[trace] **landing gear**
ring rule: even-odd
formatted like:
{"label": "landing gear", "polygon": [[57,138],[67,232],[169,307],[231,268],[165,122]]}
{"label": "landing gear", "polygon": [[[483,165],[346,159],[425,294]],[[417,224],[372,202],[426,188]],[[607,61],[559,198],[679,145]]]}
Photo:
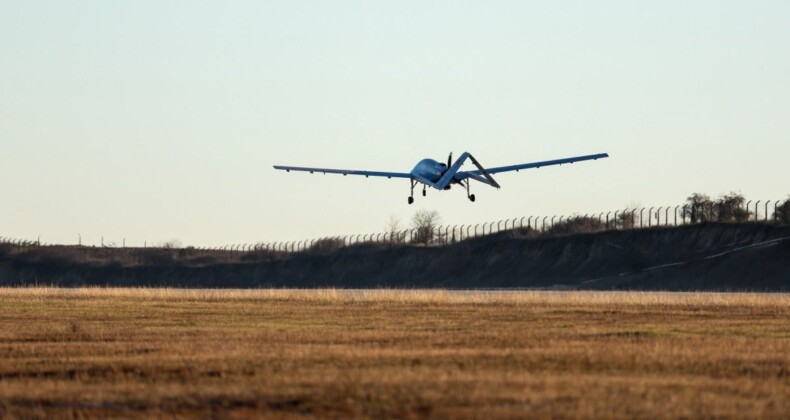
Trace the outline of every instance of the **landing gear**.
{"label": "landing gear", "polygon": [[470,194],[469,190],[470,184],[469,180],[466,180],[465,185],[467,193],[468,198],[471,202],[475,202],[475,196],[474,194]]}
{"label": "landing gear", "polygon": [[410,180],[411,188],[411,193],[409,197],[408,198],[408,203],[409,205],[413,204],[414,200],[413,196],[414,192],[414,188],[416,184],[416,181],[414,180]]}
{"label": "landing gear", "polygon": [[423,187],[422,196],[425,197],[427,195],[426,186],[424,185]]}

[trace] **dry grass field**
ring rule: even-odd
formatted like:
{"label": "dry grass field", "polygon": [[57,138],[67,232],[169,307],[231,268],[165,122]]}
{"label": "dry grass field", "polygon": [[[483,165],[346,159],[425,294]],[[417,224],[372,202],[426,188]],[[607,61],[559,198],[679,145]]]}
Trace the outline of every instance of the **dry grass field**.
{"label": "dry grass field", "polygon": [[654,417],[740,417],[785,418],[790,411],[790,295],[552,292],[348,291],[115,289],[0,289],[0,418],[63,417],[248,417],[256,414],[277,417],[577,417],[593,418]]}

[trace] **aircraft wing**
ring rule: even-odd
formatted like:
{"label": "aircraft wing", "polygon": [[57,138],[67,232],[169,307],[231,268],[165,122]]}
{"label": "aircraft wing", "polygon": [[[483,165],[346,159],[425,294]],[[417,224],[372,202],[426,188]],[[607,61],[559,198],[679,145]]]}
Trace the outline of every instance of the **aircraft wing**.
{"label": "aircraft wing", "polygon": [[331,174],[356,175],[368,177],[372,176],[376,177],[397,178],[412,178],[411,173],[388,172],[374,171],[341,169],[319,168],[303,167],[287,166],[275,165],[273,169],[284,170],[287,172],[294,171],[299,171],[313,173]]}
{"label": "aircraft wing", "polygon": [[560,165],[570,163],[591,160],[595,160],[609,157],[608,153],[602,153],[600,154],[588,155],[561,159],[505,166],[460,172],[456,176],[457,179],[463,179],[467,177],[480,176],[484,176],[487,174],[493,174],[511,171],[518,171],[524,169],[538,168],[546,166]]}

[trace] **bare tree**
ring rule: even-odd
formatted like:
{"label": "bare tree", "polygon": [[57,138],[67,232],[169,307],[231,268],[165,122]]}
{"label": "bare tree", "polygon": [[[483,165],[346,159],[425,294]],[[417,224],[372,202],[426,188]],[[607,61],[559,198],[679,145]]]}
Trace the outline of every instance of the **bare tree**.
{"label": "bare tree", "polygon": [[617,218],[614,223],[616,228],[621,229],[632,229],[636,227],[636,220],[639,216],[634,212],[630,210],[628,210],[621,213]]}
{"label": "bare tree", "polygon": [[402,229],[401,222],[399,218],[395,215],[391,215],[388,220],[385,226],[385,231],[389,236],[389,244],[397,243],[401,243],[400,232]]}
{"label": "bare tree", "polygon": [[437,210],[418,210],[412,218],[412,227],[417,230],[415,240],[426,245],[432,241],[434,236],[436,227],[439,225],[441,219]]}

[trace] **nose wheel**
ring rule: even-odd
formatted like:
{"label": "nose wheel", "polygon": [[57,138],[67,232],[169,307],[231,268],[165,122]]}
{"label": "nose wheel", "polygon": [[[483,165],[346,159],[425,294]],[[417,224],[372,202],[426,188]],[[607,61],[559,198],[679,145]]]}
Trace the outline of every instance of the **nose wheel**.
{"label": "nose wheel", "polygon": [[475,202],[475,196],[474,194],[470,194],[468,197],[471,202]]}

